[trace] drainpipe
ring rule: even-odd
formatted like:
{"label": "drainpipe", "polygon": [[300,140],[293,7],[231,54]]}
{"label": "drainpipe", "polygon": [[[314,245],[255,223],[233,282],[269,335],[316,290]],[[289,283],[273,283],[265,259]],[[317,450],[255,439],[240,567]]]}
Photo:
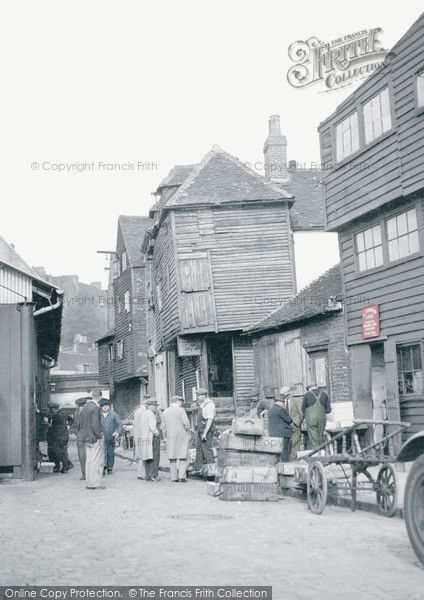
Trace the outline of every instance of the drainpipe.
{"label": "drainpipe", "polygon": [[[55,304],[44,307],[34,311],[33,316],[35,317],[52,311],[58,308],[62,305],[62,299],[63,298],[59,297],[58,298]],[[63,292],[61,290],[57,290],[57,292],[58,296],[63,296]]]}

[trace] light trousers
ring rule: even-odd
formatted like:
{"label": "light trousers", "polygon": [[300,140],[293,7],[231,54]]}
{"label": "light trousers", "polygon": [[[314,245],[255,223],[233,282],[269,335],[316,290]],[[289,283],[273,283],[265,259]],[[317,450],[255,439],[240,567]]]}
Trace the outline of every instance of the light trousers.
{"label": "light trousers", "polygon": [[186,479],[187,463],[187,459],[169,459],[170,465],[170,475],[172,481],[176,481],[179,479]]}
{"label": "light trousers", "polygon": [[95,488],[104,486],[103,484],[104,452],[105,454],[104,445],[104,440],[101,439],[94,443],[86,443],[86,466],[85,470],[86,476],[86,488]]}

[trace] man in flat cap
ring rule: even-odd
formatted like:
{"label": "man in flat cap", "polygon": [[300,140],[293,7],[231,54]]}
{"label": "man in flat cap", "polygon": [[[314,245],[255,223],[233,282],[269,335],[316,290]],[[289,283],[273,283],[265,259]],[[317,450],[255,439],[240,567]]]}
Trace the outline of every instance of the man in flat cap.
{"label": "man in flat cap", "polygon": [[146,461],[146,480],[153,481],[160,481],[159,475],[160,457],[160,444],[162,435],[161,428],[162,422],[158,403],[156,398],[149,396],[146,400],[146,407],[155,415],[156,423],[156,428],[158,432],[158,435],[153,435],[152,444],[152,452],[153,456],[152,460]]}
{"label": "man in flat cap", "polygon": [[75,403],[77,405],[77,409],[74,416],[74,426],[76,434],[77,448],[81,471],[82,474],[80,479],[85,481],[86,477],[85,474],[86,452],[86,448],[82,433],[80,416],[83,407],[86,403],[89,397],[81,397],[76,400]]}
{"label": "man in flat cap", "polygon": [[180,396],[173,396],[169,407],[163,412],[163,419],[164,427],[167,432],[167,453],[170,464],[171,481],[175,482],[186,482],[187,461],[189,444],[191,437],[190,422],[182,405],[185,400]]}
{"label": "man in flat cap", "polygon": [[204,388],[199,388],[196,395],[198,407],[197,434],[196,458],[194,466],[194,472],[201,472],[204,464],[215,464],[215,459],[212,448],[212,444],[214,427],[214,422],[216,414],[216,408],[214,402],[208,396],[208,391]]}
{"label": "man in flat cap", "polygon": [[111,401],[106,398],[102,398],[99,404],[101,411],[100,422],[104,438],[105,450],[105,458],[104,473],[112,474],[114,465],[115,455],[115,445],[116,437],[122,433],[123,427],[120,419],[118,415],[111,407]]}
{"label": "man in flat cap", "polygon": [[48,450],[49,460],[55,463],[54,472],[66,473],[70,469],[67,446],[69,439],[69,434],[66,417],[61,409],[60,404],[52,400],[49,404],[51,414],[50,421],[50,426],[47,435]]}
{"label": "man in flat cap", "polygon": [[104,489],[103,475],[104,457],[104,442],[103,435],[100,424],[100,411],[99,404],[102,397],[102,391],[97,389],[92,392],[91,396],[84,405],[79,416],[81,435],[81,441],[85,444],[86,450],[86,463],[85,472],[87,489]]}
{"label": "man in flat cap", "polygon": [[139,408],[135,411],[133,423],[134,447],[134,456],[137,462],[137,479],[144,479],[148,481],[156,481],[152,477],[150,470],[151,464],[153,461],[153,438],[160,435],[157,426],[157,422],[155,414],[146,406],[148,399],[142,397]]}

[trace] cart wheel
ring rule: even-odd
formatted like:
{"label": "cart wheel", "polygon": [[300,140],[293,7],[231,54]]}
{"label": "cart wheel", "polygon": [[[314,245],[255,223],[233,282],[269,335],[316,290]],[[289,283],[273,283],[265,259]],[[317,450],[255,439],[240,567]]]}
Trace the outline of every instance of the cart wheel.
{"label": "cart wheel", "polygon": [[310,466],[308,472],[307,486],[308,508],[315,514],[321,514],[324,510],[327,500],[327,481],[323,465],[320,461],[314,461]]}
{"label": "cart wheel", "polygon": [[386,464],[381,467],[376,482],[377,504],[381,515],[388,517],[392,517],[394,515],[396,508],[396,500],[397,494],[395,472],[391,464]]}

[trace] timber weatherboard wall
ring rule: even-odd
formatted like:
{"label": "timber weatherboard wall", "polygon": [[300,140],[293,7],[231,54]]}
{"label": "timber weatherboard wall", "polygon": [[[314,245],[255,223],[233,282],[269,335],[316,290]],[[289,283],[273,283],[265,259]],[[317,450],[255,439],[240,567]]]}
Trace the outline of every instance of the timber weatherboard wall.
{"label": "timber weatherboard wall", "polygon": [[[339,229],[350,221],[395,199],[419,191],[423,186],[424,154],[424,113],[416,111],[415,76],[418,70],[424,66],[423,52],[424,42],[424,16],[421,16],[411,30],[393,49],[395,56],[389,60],[383,69],[367,79],[337,110],[334,114],[320,125],[321,160],[324,165],[326,196],[327,228],[331,230]],[[365,146],[363,132],[362,106],[385,87],[389,88],[392,117],[392,128]],[[360,150],[338,163],[335,160],[335,126],[355,111],[359,112]]]}

